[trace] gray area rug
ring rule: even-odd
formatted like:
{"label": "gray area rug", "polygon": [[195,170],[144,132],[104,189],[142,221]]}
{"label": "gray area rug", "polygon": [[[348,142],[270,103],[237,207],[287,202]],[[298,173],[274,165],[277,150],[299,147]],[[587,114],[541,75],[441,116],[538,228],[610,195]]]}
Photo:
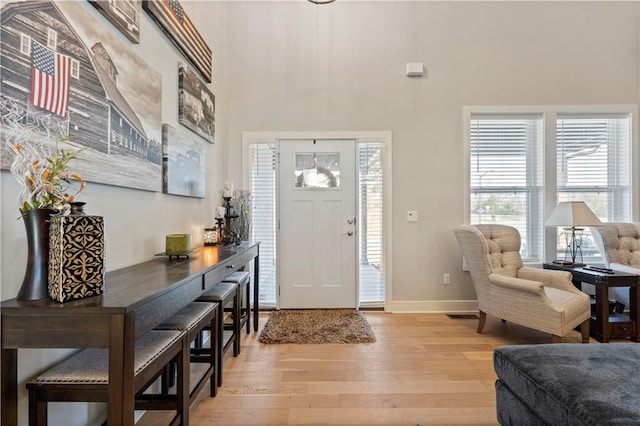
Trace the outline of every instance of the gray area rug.
{"label": "gray area rug", "polygon": [[287,343],[310,344],[341,343],[372,343],[376,341],[375,335],[366,318],[361,312],[354,310],[338,309],[334,310],[287,310],[273,311],[258,338],[260,342],[267,344],[280,344]]}

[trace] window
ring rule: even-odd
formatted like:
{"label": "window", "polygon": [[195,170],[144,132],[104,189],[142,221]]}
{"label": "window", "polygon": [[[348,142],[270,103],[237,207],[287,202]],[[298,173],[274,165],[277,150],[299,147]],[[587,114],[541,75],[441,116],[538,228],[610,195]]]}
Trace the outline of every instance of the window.
{"label": "window", "polygon": [[249,145],[249,164],[251,184],[251,192],[253,196],[251,218],[252,216],[252,239],[260,242],[260,253],[259,262],[260,273],[259,300],[260,306],[269,307],[276,307],[276,291],[277,287],[276,276],[276,143],[265,143]]}
{"label": "window", "polygon": [[31,39],[28,35],[22,34],[20,36],[20,52],[25,55],[30,56],[31,54]]}
{"label": "window", "polygon": [[542,186],[541,155],[543,147],[541,116],[495,116],[474,114],[470,119],[470,203],[471,223],[499,223],[516,227],[519,231],[522,239],[521,254],[523,258],[538,259],[542,258]]}
{"label": "window", "polygon": [[[522,238],[521,254],[525,260],[536,261],[564,258],[565,246],[562,227],[558,229],[555,252],[544,255],[544,212],[550,213],[559,201],[585,201],[602,221],[631,221],[631,123],[632,111],[609,113],[586,113],[578,111],[552,111],[542,108],[534,114],[479,112],[470,111],[468,115],[469,163],[469,218],[471,223],[497,223],[511,225],[518,229]],[[598,261],[600,255],[587,228],[582,247],[585,261]],[[544,199],[552,200],[553,206],[544,206]]]}
{"label": "window", "polygon": [[384,145],[380,143],[358,143],[357,148],[358,174],[357,190],[358,196],[359,240],[359,295],[360,305],[381,305],[385,300],[384,247],[384,164],[383,160]]}
{"label": "window", "polygon": [[72,78],[74,78],[78,79],[79,77],[80,68],[79,63],[77,60],[73,59],[71,61],[71,65],[70,74]]}
{"label": "window", "polygon": [[47,32],[47,45],[50,49],[55,50],[57,49],[57,33],[54,29],[49,28]]}
{"label": "window", "polygon": [[[584,201],[603,222],[624,221],[631,221],[630,131],[629,115],[607,116],[558,114],[556,133],[557,149],[556,153],[557,183],[557,201]],[[598,258],[600,254],[588,228],[584,232],[581,247],[583,258]],[[558,237],[557,258],[563,258],[566,246],[563,236]]]}

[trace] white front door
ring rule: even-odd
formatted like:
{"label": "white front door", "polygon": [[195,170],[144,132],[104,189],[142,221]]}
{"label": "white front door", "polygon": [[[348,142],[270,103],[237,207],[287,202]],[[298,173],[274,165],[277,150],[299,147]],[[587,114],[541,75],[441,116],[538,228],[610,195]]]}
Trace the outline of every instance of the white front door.
{"label": "white front door", "polygon": [[355,146],[355,140],[311,140],[297,141],[280,141],[279,196],[279,258],[280,308],[286,309],[303,308],[356,308],[356,243]]}

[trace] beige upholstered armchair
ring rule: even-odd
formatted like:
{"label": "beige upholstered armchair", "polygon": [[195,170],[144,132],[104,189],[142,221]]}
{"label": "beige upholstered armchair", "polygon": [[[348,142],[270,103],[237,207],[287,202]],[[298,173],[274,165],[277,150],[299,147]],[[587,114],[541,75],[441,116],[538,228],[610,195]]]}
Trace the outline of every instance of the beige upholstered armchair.
{"label": "beige upholstered armchair", "polygon": [[528,327],[552,334],[554,342],[561,342],[563,337],[579,324],[581,328],[582,340],[585,344],[589,341],[590,297],[574,287],[569,272],[547,270],[524,267],[519,253],[521,240],[518,230],[512,227],[503,225],[460,225],[455,228],[454,232],[471,275],[472,281],[478,298],[480,318],[477,331],[481,333],[486,321],[487,314]]}
{"label": "beige upholstered armchair", "polygon": [[[640,275],[640,223],[607,223],[602,225],[604,226],[591,228],[594,239],[599,249],[606,267],[619,271]],[[617,301],[630,307],[629,293],[627,288],[614,288],[610,289],[612,295]]]}

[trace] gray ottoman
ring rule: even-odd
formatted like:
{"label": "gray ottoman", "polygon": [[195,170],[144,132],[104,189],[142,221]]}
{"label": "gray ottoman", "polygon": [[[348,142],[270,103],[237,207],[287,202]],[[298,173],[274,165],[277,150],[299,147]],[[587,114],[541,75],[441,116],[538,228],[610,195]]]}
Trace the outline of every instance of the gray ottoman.
{"label": "gray ottoman", "polygon": [[507,346],[497,348],[494,353],[494,368],[497,375],[496,388],[497,418],[501,425],[640,425],[640,347],[637,343],[622,344],[550,344]]}

